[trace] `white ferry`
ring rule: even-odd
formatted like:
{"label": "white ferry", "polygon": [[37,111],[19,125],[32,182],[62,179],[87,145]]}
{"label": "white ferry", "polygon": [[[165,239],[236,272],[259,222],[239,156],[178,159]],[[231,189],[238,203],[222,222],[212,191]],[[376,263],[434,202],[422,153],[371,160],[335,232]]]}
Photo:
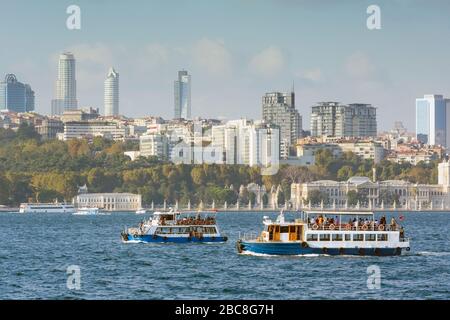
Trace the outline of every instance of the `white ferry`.
{"label": "white ferry", "polygon": [[23,203],[21,204],[19,209],[19,213],[73,213],[76,211],[75,208],[72,204],[66,204],[60,203],[54,202],[56,203]]}
{"label": "white ferry", "polygon": [[98,208],[86,207],[81,207],[83,208],[78,208],[78,210],[77,211],[72,214],[74,215],[99,215],[99,210]]}
{"label": "white ferry", "polygon": [[266,216],[263,218],[264,230],[258,237],[245,237],[237,241],[237,249],[239,253],[247,252],[252,253],[275,255],[295,255],[316,254],[339,255],[362,255],[387,256],[400,255],[403,249],[410,251],[410,241],[405,237],[403,229],[393,217],[388,226],[384,216],[379,221],[375,220],[373,212],[343,212],[310,211],[302,213],[302,217],[293,221],[286,221],[282,211],[274,222]]}
{"label": "white ferry", "polygon": [[159,243],[172,242],[179,243],[202,242],[223,242],[227,241],[227,237],[221,234],[217,225],[214,214],[207,212],[177,212],[171,209],[169,212],[154,212],[152,217],[147,220],[143,220],[138,227],[132,228],[126,228],[121,234],[123,242],[136,241],[150,243]]}

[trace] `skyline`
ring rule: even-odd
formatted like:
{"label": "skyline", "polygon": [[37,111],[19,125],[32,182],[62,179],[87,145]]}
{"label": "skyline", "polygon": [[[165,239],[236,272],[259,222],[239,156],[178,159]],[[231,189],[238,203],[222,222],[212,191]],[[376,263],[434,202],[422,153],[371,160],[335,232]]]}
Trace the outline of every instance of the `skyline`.
{"label": "skyline", "polygon": [[[289,91],[294,80],[297,99],[297,108],[303,117],[303,126],[308,130],[311,107],[320,101],[338,101],[344,104],[355,103],[370,103],[378,109],[380,131],[391,128],[396,120],[402,120],[409,131],[414,131],[415,99],[426,94],[440,94],[450,96],[450,81],[441,76],[450,72],[445,54],[449,45],[442,41],[450,30],[450,24],[442,7],[450,7],[446,1],[376,1],[381,8],[382,30],[369,31],[366,27],[368,1],[351,1],[314,3],[310,1],[271,1],[259,2],[249,0],[213,3],[178,1],[177,5],[185,15],[173,10],[173,0],[164,3],[136,1],[137,6],[115,3],[77,1],[81,11],[81,30],[72,31],[65,28],[67,1],[32,3],[21,1],[5,4],[0,16],[0,34],[9,41],[8,49],[0,52],[0,71],[4,74],[13,73],[25,83],[29,83],[36,93],[36,112],[50,113],[50,100],[56,95],[54,86],[57,72],[57,58],[61,52],[72,51],[77,59],[77,96],[80,107],[89,106],[103,110],[103,94],[104,76],[111,65],[121,72],[121,113],[129,116],[158,115],[171,119],[173,111],[173,84],[177,71],[185,69],[193,76],[192,95],[192,116],[230,119],[244,117],[261,119],[261,97],[268,91]],[[19,13],[23,14],[19,21],[10,20]],[[19,23],[20,27],[6,28]],[[431,46],[440,50],[428,50]],[[249,14],[257,10],[259,14]]]}

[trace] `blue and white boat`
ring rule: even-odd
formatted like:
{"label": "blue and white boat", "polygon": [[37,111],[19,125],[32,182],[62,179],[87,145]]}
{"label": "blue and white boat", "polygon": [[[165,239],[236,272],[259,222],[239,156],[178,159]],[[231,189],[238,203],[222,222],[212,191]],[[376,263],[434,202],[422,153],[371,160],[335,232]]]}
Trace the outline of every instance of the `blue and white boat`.
{"label": "blue and white boat", "polygon": [[263,220],[264,228],[260,236],[246,237],[238,240],[237,249],[239,253],[251,253],[273,255],[300,255],[321,254],[332,255],[389,256],[400,255],[403,250],[410,251],[409,239],[405,238],[403,228],[393,218],[388,226],[384,217],[380,221],[374,220],[374,212],[341,212],[311,211],[302,213],[301,218],[290,221],[286,220],[282,211],[274,222],[266,215]]}
{"label": "blue and white boat", "polygon": [[130,228],[126,228],[121,234],[123,242],[130,242],[163,243],[169,242],[180,243],[203,242],[225,242],[229,238],[221,234],[217,225],[215,215],[208,212],[200,212],[192,213],[186,212],[182,213],[171,210],[168,212],[154,212],[152,217],[147,220],[143,220],[138,227]]}

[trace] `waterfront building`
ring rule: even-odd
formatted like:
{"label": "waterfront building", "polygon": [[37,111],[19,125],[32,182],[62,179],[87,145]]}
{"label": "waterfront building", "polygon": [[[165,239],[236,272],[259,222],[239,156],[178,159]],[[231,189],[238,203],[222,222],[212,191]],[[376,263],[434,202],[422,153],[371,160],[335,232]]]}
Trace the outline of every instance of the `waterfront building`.
{"label": "waterfront building", "polygon": [[317,105],[312,107],[311,120],[311,135],[314,137],[326,136],[337,137],[376,137],[377,131],[376,108],[368,104],[355,104],[343,105],[337,102],[322,102]]}
{"label": "waterfront building", "polygon": [[52,104],[51,109],[52,115],[61,115],[64,111],[77,109],[78,104],[76,94],[76,62],[73,54],[69,52],[65,52],[59,56],[58,69],[58,77],[56,83],[56,96],[54,100],[52,100]]}
{"label": "waterfront building", "polygon": [[0,82],[0,110],[4,110],[14,112],[29,112],[35,110],[35,93],[28,84],[24,84],[18,81],[14,74],[7,74],[3,82]]}
{"label": "waterfront building", "polygon": [[177,119],[181,118],[186,119],[191,119],[191,77],[188,72],[183,70],[178,72],[178,79],[174,83],[174,118]]}
{"label": "waterfront building", "polygon": [[119,74],[111,67],[105,81],[104,88],[104,104],[105,116],[114,116],[119,115]]}
{"label": "waterfront building", "polygon": [[348,206],[348,194],[350,190],[366,197],[366,203],[360,203],[361,206],[372,208],[379,207],[392,208],[395,199],[398,203],[398,208],[414,209],[427,208],[446,209],[450,208],[450,163],[445,161],[438,166],[438,184],[434,185],[419,184],[401,180],[373,181],[366,177],[353,177],[346,181],[340,181],[324,180],[302,183],[295,183],[291,185],[291,203],[298,208],[308,206],[312,193],[320,192],[328,201],[324,204],[329,207],[333,206],[342,208]]}
{"label": "waterfront building", "polygon": [[140,136],[140,156],[147,157],[151,156],[155,156],[166,161],[169,157],[170,151],[170,146],[169,139],[166,135],[162,134],[158,134],[154,133],[155,134],[147,134]]}
{"label": "waterfront building", "polygon": [[65,141],[72,139],[81,139],[83,138],[92,139],[93,137],[100,136],[118,141],[121,141],[126,139],[128,135],[127,127],[113,122],[101,121],[76,121],[74,122],[68,122],[64,123],[64,131],[62,135],[61,134],[61,139]]}
{"label": "waterfront building", "polygon": [[290,153],[290,147],[295,145],[297,139],[301,137],[302,133],[302,118],[295,107],[295,93],[293,91],[289,93],[273,92],[265,94],[262,99],[262,117],[264,121],[273,125],[278,126],[280,138],[280,157],[286,160]]}
{"label": "waterfront building", "polygon": [[142,208],[142,199],[141,195],[137,194],[127,193],[85,193],[83,194],[78,194],[73,200],[74,205],[79,208],[83,207],[98,208],[102,210],[109,211],[135,211]]}
{"label": "waterfront building", "polygon": [[446,99],[441,95],[424,95],[424,97],[416,99],[416,137],[419,142],[430,145],[440,145],[446,147],[450,147],[450,99]]}

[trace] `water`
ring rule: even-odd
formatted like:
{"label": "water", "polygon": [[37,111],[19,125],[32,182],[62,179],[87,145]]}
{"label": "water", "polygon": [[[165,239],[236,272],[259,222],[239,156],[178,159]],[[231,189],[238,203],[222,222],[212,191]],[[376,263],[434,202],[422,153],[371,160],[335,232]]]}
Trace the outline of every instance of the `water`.
{"label": "water", "polygon": [[[406,236],[411,237],[411,251],[400,257],[337,257],[323,256],[285,257],[238,255],[234,244],[240,232],[260,231],[262,218],[266,213],[219,213],[217,218],[221,228],[231,239],[225,244],[123,244],[120,239],[120,232],[124,226],[134,226],[145,216],[128,213],[119,213],[106,216],[74,216],[66,214],[28,214],[0,213],[0,299],[7,299],[450,299],[450,252],[449,243],[450,213],[408,213],[403,224],[406,230]],[[71,265],[79,265],[81,272],[81,290],[71,290],[67,288],[67,268]],[[373,264],[381,269],[381,289],[368,289],[367,282],[368,277],[367,268]]]}

